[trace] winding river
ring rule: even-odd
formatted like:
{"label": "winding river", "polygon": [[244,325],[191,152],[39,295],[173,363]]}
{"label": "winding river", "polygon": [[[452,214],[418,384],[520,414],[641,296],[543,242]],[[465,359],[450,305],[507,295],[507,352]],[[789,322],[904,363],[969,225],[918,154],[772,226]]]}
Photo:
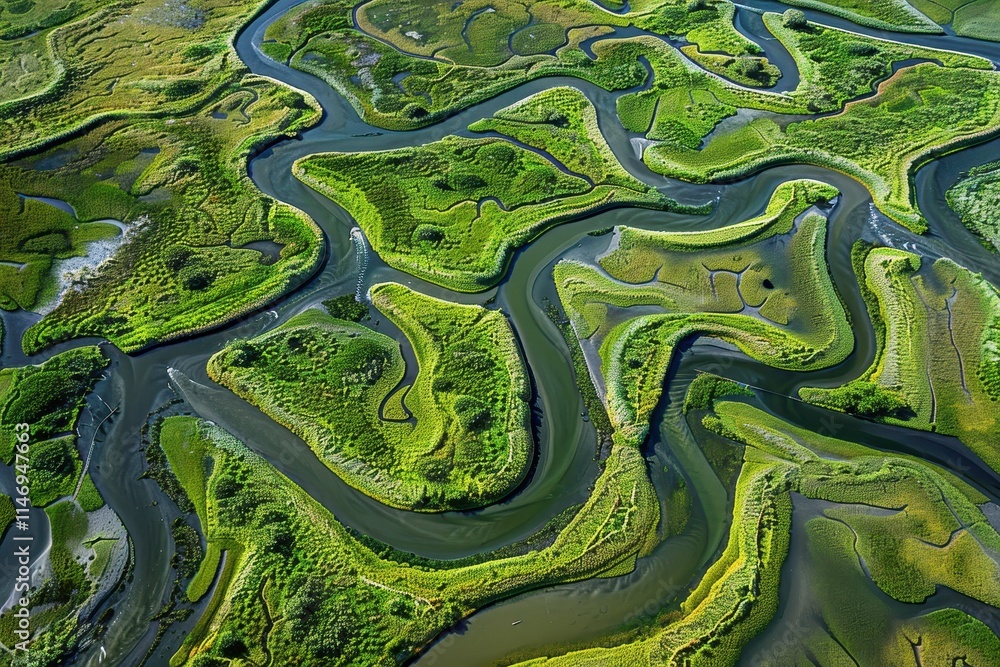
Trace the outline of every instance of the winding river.
{"label": "winding river", "polygon": [[[478,612],[429,646],[414,665],[487,665],[505,656],[590,640],[652,615],[685,590],[715,556],[728,531],[730,498],[701,453],[679,409],[685,390],[698,370],[710,370],[771,391],[759,393],[767,409],[796,424],[811,425],[820,420],[839,434],[884,449],[911,452],[957,471],[994,500],[1000,499],[1000,478],[954,438],[867,423],[786,398],[803,385],[837,385],[858,376],[874,358],[874,336],[849,262],[852,241],[865,237],[932,257],[948,256],[1000,284],[998,263],[958,221],[944,203],[944,191],[970,166],[988,161],[1000,151],[1000,139],[953,154],[924,167],[916,177],[918,200],[930,223],[931,234],[916,237],[873,211],[867,189],[842,174],[815,167],[776,167],[735,183],[694,186],[654,174],[640,161],[614,111],[616,95],[576,79],[554,77],[528,83],[432,126],[411,132],[384,131],[362,122],[351,105],[321,80],[267,59],[259,50],[265,27],[302,0],[280,0],[254,19],[238,36],[235,49],[253,72],[268,76],[314,95],[325,111],[322,122],[295,139],[277,143],[250,161],[249,174],[262,191],[304,210],[321,226],[326,238],[325,260],[315,276],[276,305],[212,332],[128,356],[105,344],[113,364],[96,391],[122,412],[103,427],[91,466],[94,480],[131,535],[134,565],[126,592],[105,602],[117,612],[102,642],[83,651],[77,664],[139,664],[155,637],[155,625],[147,621],[160,607],[172,580],[169,525],[177,510],[153,481],[139,478],[145,467],[138,434],[148,415],[178,395],[198,414],[226,428],[295,481],[346,524],[402,550],[447,560],[503,546],[532,534],[559,512],[584,500],[598,474],[597,439],[574,381],[569,349],[541,306],[555,297],[550,267],[575,247],[596,248],[607,240],[586,233],[618,224],[674,230],[716,228],[760,213],[778,182],[807,176],[834,183],[843,193],[829,212],[828,258],[833,279],[850,312],[857,341],[855,352],[839,366],[812,373],[781,372],[754,362],[709,338],[687,345],[670,371],[667,396],[657,412],[646,455],[654,485],[662,485],[664,465],[679,465],[693,493],[692,517],[683,533],[666,540],[628,576],[556,586],[528,593]],[[630,172],[680,201],[695,204],[719,201],[710,216],[693,216],[636,209],[616,209],[550,229],[516,254],[500,286],[478,294],[458,294],[393,270],[371,253],[364,285],[393,279],[432,295],[467,303],[495,302],[511,319],[532,374],[538,455],[533,473],[517,494],[504,502],[478,511],[423,514],[391,509],[352,489],[327,469],[300,439],[206,377],[206,360],[232,339],[258,334],[335,294],[354,291],[358,268],[350,231],[356,225],[347,213],[291,176],[291,164],[301,156],[328,151],[377,150],[423,144],[454,133],[469,136],[467,125],[531,94],[560,84],[582,89],[597,107],[599,124],[615,154]],[[877,36],[974,53],[1000,61],[1000,46],[953,36],[898,35],[862,28],[830,16],[807,12],[813,20]],[[20,333],[38,317],[20,312],[2,314],[7,331],[3,365],[36,363],[63,349],[97,341],[72,341],[27,359],[18,348]],[[795,67],[783,49],[769,41],[754,9],[786,9],[771,0],[748,0],[738,13],[741,31],[758,41],[783,69]],[[149,662],[164,665],[198,616],[172,627]],[[386,320],[376,315],[379,330],[401,340],[410,370],[415,366],[407,341]],[[787,90],[799,78],[791,72],[775,88]],[[929,605],[952,603],[955,597],[942,596]],[[784,593],[776,625],[790,600]]]}

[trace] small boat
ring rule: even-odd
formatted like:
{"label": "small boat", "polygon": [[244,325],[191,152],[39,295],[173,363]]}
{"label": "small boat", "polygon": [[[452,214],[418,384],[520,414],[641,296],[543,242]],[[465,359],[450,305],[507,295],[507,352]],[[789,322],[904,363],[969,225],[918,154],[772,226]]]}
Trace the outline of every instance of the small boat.
{"label": "small boat", "polygon": [[512,626],[515,626],[521,623],[523,621],[519,620],[517,620],[511,623]]}

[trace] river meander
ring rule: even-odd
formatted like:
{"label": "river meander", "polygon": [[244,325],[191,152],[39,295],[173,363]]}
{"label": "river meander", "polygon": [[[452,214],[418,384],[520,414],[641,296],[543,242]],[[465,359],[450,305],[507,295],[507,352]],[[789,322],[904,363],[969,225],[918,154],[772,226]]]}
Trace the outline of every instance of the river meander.
{"label": "river meander", "polygon": [[[842,174],[815,167],[781,166],[731,184],[691,185],[653,174],[638,158],[614,111],[616,95],[577,79],[547,78],[525,84],[425,129],[408,132],[382,131],[363,122],[349,103],[321,80],[267,59],[258,48],[267,25],[300,1],[278,0],[239,34],[235,49],[253,72],[269,76],[314,95],[325,111],[322,123],[295,139],[275,144],[251,160],[249,174],[263,191],[310,214],[327,237],[324,263],[310,280],[276,304],[215,331],[127,356],[104,344],[113,361],[97,392],[122,412],[103,429],[91,466],[94,481],[130,532],[134,562],[126,592],[107,601],[117,611],[102,644],[86,649],[77,664],[97,665],[101,646],[117,664],[138,664],[156,634],[148,618],[159,609],[172,581],[170,523],[177,510],[153,481],[139,478],[145,466],[138,433],[149,414],[177,395],[185,400],[188,408],[232,432],[323,504],[342,522],[399,549],[446,560],[496,548],[529,536],[562,510],[584,501],[598,474],[597,439],[574,380],[569,349],[541,305],[555,296],[550,268],[557,259],[580,246],[601,243],[586,233],[618,224],[657,229],[689,230],[722,226],[761,213],[778,182],[807,176],[835,184],[843,193],[829,212],[828,257],[832,277],[849,311],[857,339],[854,353],[838,366],[814,373],[777,372],[708,339],[687,346],[670,371],[667,395],[657,413],[646,453],[654,486],[668,461],[680,466],[693,494],[692,516],[683,534],[667,539],[628,576],[558,586],[528,593],[478,612],[430,646],[414,664],[467,666],[491,663],[508,655],[591,640],[651,614],[690,586],[723,544],[730,519],[730,498],[701,453],[679,409],[685,389],[698,370],[712,370],[770,391],[759,393],[767,409],[796,424],[824,423],[843,437],[884,449],[910,452],[942,464],[964,476],[993,499],[1000,497],[1000,479],[954,438],[867,423],[785,399],[803,385],[838,385],[859,375],[874,358],[874,336],[850,263],[850,245],[858,238],[875,239],[931,257],[945,255],[999,283],[998,264],[947,208],[943,192],[969,167],[996,157],[1000,144],[997,140],[947,156],[922,169],[916,177],[918,203],[930,222],[931,234],[919,238],[873,212],[867,189]],[[531,94],[560,84],[582,89],[598,109],[599,124],[615,154],[630,172],[685,204],[719,201],[710,216],[697,216],[632,209],[614,209],[548,230],[515,255],[500,286],[478,294],[458,294],[395,271],[371,255],[364,284],[396,279],[428,294],[462,302],[491,303],[509,315],[532,374],[538,457],[527,483],[508,501],[478,511],[420,514],[391,509],[352,489],[319,462],[303,441],[206,377],[205,361],[233,338],[258,334],[333,295],[354,290],[357,273],[350,215],[291,176],[291,165],[298,157],[326,151],[376,150],[423,144],[451,134],[467,134],[467,125]],[[956,37],[889,34],[859,27],[825,15],[809,13],[813,20],[878,36],[975,53],[1000,61],[1000,46]],[[6,335],[3,365],[34,364],[60,350],[96,341],[73,341],[27,359],[19,352],[18,337],[36,315],[4,312]],[[168,632],[150,664],[166,664],[195,618]],[[749,8],[739,10],[747,35],[761,35]],[[784,7],[768,0],[748,0],[747,6],[771,10]],[[379,331],[407,341],[380,317]],[[795,543],[785,570],[795,568]],[[784,594],[780,612],[794,608]]]}

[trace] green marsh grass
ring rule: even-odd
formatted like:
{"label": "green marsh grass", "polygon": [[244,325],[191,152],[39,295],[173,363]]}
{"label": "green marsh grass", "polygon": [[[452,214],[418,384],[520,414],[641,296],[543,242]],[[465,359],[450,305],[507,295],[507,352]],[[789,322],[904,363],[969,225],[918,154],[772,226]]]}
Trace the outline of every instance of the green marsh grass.
{"label": "green marsh grass", "polygon": [[274,331],[231,347],[212,359],[208,368],[212,376],[300,435],[324,463],[355,488],[391,506],[428,511],[474,507],[492,503],[506,496],[524,477],[533,449],[528,406],[530,391],[525,365],[511,327],[502,313],[473,305],[460,305],[425,296],[393,282],[371,287],[371,302],[407,336],[419,365],[412,384],[401,385],[406,368],[398,344],[386,335],[312,310],[297,316]]}

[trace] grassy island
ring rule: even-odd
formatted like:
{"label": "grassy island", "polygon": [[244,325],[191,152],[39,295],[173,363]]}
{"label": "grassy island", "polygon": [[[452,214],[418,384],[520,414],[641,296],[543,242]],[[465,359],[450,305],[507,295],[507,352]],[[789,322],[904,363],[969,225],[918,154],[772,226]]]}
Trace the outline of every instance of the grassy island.
{"label": "grassy island", "polygon": [[[649,416],[659,401],[674,349],[683,339],[699,334],[720,337],[769,365],[797,370],[826,367],[844,359],[852,349],[854,339],[825,263],[826,218],[810,210],[815,204],[833,199],[839,192],[831,186],[816,181],[800,180],[779,184],[762,216],[715,230],[696,232],[657,232],[621,227],[608,253],[599,260],[600,269],[570,260],[559,263],[555,271],[557,291],[582,343],[599,355],[600,375],[605,380],[607,409],[619,436],[638,443],[646,438]],[[590,356],[591,372],[596,373],[597,356]]]}
{"label": "grassy island", "polygon": [[[86,335],[105,336],[127,352],[206,328],[265,304],[302,281],[320,260],[320,230],[300,212],[259,193],[246,175],[246,158],[262,144],[314,121],[318,113],[301,95],[280,89],[267,79],[250,76],[225,91],[216,104],[179,123],[159,119],[109,122],[51,150],[0,166],[0,216],[13,233],[2,235],[0,281],[3,306],[40,310],[47,315],[24,334],[23,346],[29,353],[63,340]],[[25,199],[24,194],[64,201],[62,208],[47,201]],[[102,230],[110,228],[116,232],[109,238]]]}
{"label": "grassy island", "polygon": [[222,571],[207,610],[170,663],[175,667],[237,657],[258,662],[269,657],[279,664],[378,665],[403,663],[438,634],[478,608],[526,590],[565,581],[630,571],[637,556],[647,552],[656,539],[659,508],[640,453],[635,448],[615,448],[590,498],[549,545],[517,555],[466,565],[402,562],[381,557],[350,534],[331,514],[257,455],[217,427],[190,417],[171,417],[163,423],[159,441],[181,485],[193,501],[210,549],[223,555],[207,565]]}
{"label": "grassy island", "polygon": [[452,136],[425,146],[378,152],[314,155],[297,162],[295,174],[307,184],[335,200],[354,217],[381,258],[394,267],[451,289],[472,292],[486,289],[500,280],[514,251],[555,224],[614,206],[672,207],[673,202],[654,189],[641,183],[621,167],[599,130],[593,105],[577,90],[560,87],[529,98],[471,126],[473,130],[505,135],[478,139]]}
{"label": "grassy island", "polygon": [[[19,423],[30,424],[31,441],[42,446],[47,439],[58,438],[53,443],[53,460],[60,458],[56,453],[65,450],[61,444],[63,434],[74,431],[86,397],[107,365],[108,360],[97,347],[83,347],[70,350],[50,358],[41,365],[0,369],[0,462],[12,464],[15,453],[15,425]],[[72,458],[76,458],[75,448],[71,447]],[[48,483],[42,478],[33,481]]]}
{"label": "grassy island", "polygon": [[[986,662],[1000,650],[1000,640],[980,621],[955,608],[937,609],[906,620],[894,618],[888,606],[869,589],[869,577],[883,592],[902,602],[921,603],[940,586],[954,587],[973,598],[992,605],[1000,594],[1000,568],[990,555],[1000,546],[1000,537],[976,506],[987,498],[957,478],[914,457],[888,455],[866,447],[794,427],[750,405],[720,400],[702,413],[709,428],[745,446],[733,507],[734,522],[724,551],[681,605],[679,615],[648,631],[648,638],[617,646],[590,649],[520,663],[519,667],[601,665],[736,665],[747,643],[769,625],[778,607],[778,591],[791,531],[805,529],[810,552],[818,568],[812,581],[817,590],[816,620],[809,619],[802,636],[773,648],[784,652],[778,664],[797,664],[794,655],[822,664],[840,664],[853,658],[863,664],[891,663],[918,667],[924,663],[910,646],[922,645],[924,661],[930,656],[945,662],[971,657]],[[792,524],[796,496],[823,501],[827,509],[801,527]],[[975,567],[976,577],[956,576],[967,567]]]}
{"label": "grassy island", "polygon": [[262,49],[274,59],[318,76],[347,97],[367,123],[391,129],[411,129],[436,122],[462,109],[532,80],[548,76],[574,76],[614,91],[641,85],[648,75],[631,40],[600,39],[620,27],[633,25],[656,34],[684,36],[696,50],[694,56],[708,68],[731,77],[737,70],[736,60],[751,59],[756,63],[748,74],[764,83],[774,75],[773,66],[760,56],[761,48],[734,28],[735,6],[729,2],[690,2],[683,0],[633,3],[626,13],[614,13],[589,0],[529,0],[525,3],[470,1],[457,5],[449,0],[435,0],[408,7],[384,0],[354,3],[349,0],[304,3],[270,25]]}
{"label": "grassy island", "polygon": [[785,0],[786,4],[809,9],[814,9],[844,18],[858,24],[880,29],[904,32],[944,34],[944,31],[933,20],[916,8],[918,4],[941,4],[936,0],[881,0],[877,2],[866,0]]}
{"label": "grassy island", "polygon": [[926,222],[916,207],[912,187],[913,174],[929,158],[1000,131],[1000,78],[993,73],[971,69],[950,69],[927,63],[902,69],[882,84],[873,97],[848,103],[841,114],[791,123],[785,128],[765,116],[712,136],[701,149],[663,142],[646,149],[645,159],[652,169],[669,175],[700,182],[737,177],[776,163],[801,162],[832,168],[855,177],[869,188],[879,209],[914,231],[926,231]]}
{"label": "grassy island", "polygon": [[878,348],[873,365],[857,380],[836,389],[805,388],[800,391],[802,399],[867,418],[956,436],[995,470],[1000,470],[1000,409],[1000,292],[985,279],[944,258],[923,263],[917,255],[895,249],[860,245],[854,247],[854,264],[876,332]]}
{"label": "grassy island", "polygon": [[529,419],[529,383],[521,354],[509,324],[501,313],[472,305],[459,305],[428,297],[395,283],[375,285],[369,292],[374,305],[408,336],[419,369],[408,372],[397,342],[360,324],[336,319],[319,311],[307,311],[261,337],[236,343],[212,359],[209,368],[212,377],[256,405],[306,440],[322,461],[352,486],[391,506],[429,511],[475,507],[498,501],[514,489],[526,473],[533,450]]}

